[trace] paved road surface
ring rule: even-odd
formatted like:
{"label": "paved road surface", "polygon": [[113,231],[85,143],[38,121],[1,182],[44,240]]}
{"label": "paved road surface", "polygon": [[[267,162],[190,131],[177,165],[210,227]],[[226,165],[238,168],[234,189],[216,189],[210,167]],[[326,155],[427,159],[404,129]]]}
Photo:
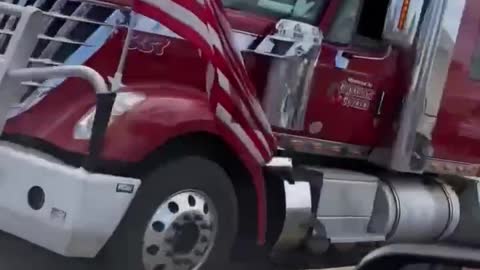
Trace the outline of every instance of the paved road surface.
{"label": "paved road surface", "polygon": [[[76,261],[68,260],[45,250],[14,237],[0,232],[0,270],[33,270],[31,269],[39,270],[100,270],[87,261]],[[352,270],[352,268],[337,268],[336,270]]]}
{"label": "paved road surface", "polygon": [[0,232],[0,269],[3,270],[58,270],[96,270],[90,264],[83,261],[73,262],[26,242],[27,241],[21,241],[14,237]]}

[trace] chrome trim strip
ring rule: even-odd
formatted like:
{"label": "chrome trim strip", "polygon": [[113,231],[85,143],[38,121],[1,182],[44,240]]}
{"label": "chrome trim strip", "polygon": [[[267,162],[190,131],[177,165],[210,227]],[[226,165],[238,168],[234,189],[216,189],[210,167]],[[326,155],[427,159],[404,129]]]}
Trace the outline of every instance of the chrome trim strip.
{"label": "chrome trim strip", "polygon": [[454,49],[457,40],[463,13],[466,5],[465,0],[448,0],[442,23],[442,26],[439,35],[439,41],[434,53],[433,58],[431,73],[426,79],[426,107],[424,110],[422,117],[416,131],[431,140],[432,134],[435,126],[447,80],[451,62],[453,57]]}
{"label": "chrome trim strip", "polygon": [[63,65],[63,63],[54,61],[50,59],[34,58],[30,58],[29,62],[36,64],[49,65],[58,66]]}
{"label": "chrome trim strip", "polygon": [[[65,43],[75,45],[85,46],[90,47],[94,47],[95,45],[79,41],[77,41],[70,39],[62,37],[53,37],[45,35],[44,36],[43,34],[38,36],[38,39],[42,40],[46,40],[61,43]],[[0,34],[5,35],[10,35],[10,36],[14,34],[14,31],[8,30],[0,29]]]}
{"label": "chrome trim strip", "polygon": [[392,54],[393,50],[391,45],[389,46],[388,46],[387,50],[383,56],[377,57],[373,57],[358,55],[354,55],[351,57],[358,59],[370,60],[377,61],[382,61],[388,58]]}
{"label": "chrome trim strip", "polygon": [[412,54],[418,56],[411,74],[412,79],[410,88],[405,98],[404,106],[401,113],[398,131],[391,149],[379,147],[374,149],[369,159],[374,163],[400,172],[423,173],[427,167],[427,158],[433,155],[431,140],[433,130],[435,126],[446,79],[458,33],[462,13],[465,7],[465,0],[436,0],[431,1],[418,35],[415,50]]}
{"label": "chrome trim strip", "polygon": [[63,37],[52,37],[45,35],[40,35],[37,37],[41,40],[46,40],[55,42],[60,43],[64,43],[68,44],[77,45],[88,47],[93,47],[97,46],[91,43],[78,41],[77,41]]}
{"label": "chrome trim strip", "polygon": [[425,172],[433,173],[443,175],[471,176],[478,176],[480,173],[480,164],[466,163],[459,162],[448,160],[438,159],[432,158],[428,158],[426,167]]}
{"label": "chrome trim strip", "polygon": [[302,153],[321,155],[336,157],[357,159],[364,160],[368,158],[371,148],[366,146],[354,145],[343,143],[310,138],[298,136],[279,133],[274,133],[278,140],[279,147],[283,148],[288,151],[288,150]]}
{"label": "chrome trim strip", "polygon": [[21,68],[12,70],[8,73],[9,77],[18,81],[31,81],[42,80],[53,77],[72,78],[70,77],[80,78],[89,82],[94,89],[96,94],[106,94],[110,93],[105,81],[102,76],[93,69],[89,67],[80,65],[74,66],[49,67],[33,68]]}
{"label": "chrome trim strip", "polygon": [[42,12],[47,16],[52,17],[57,19],[61,19],[78,22],[104,26],[108,26],[113,28],[115,27],[119,27],[119,25],[112,24],[108,24],[103,22],[93,20],[86,18],[74,16],[66,15],[56,12]]}

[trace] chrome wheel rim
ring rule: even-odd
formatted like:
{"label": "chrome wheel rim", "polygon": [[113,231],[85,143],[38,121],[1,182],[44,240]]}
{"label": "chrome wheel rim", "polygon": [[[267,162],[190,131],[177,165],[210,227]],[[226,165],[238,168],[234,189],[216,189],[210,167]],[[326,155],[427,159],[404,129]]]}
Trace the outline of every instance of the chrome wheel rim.
{"label": "chrome wheel rim", "polygon": [[197,270],[204,264],[210,253],[217,234],[217,212],[211,200],[207,195],[200,191],[192,190],[186,190],[177,193],[171,196],[158,207],[149,222],[145,231],[143,242],[143,263],[146,270],[177,270],[181,269],[190,270]]}

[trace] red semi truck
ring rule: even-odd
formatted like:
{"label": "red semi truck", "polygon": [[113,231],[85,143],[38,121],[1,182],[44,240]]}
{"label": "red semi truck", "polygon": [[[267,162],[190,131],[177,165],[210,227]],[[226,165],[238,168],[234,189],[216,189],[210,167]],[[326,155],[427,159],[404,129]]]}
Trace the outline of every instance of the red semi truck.
{"label": "red semi truck", "polygon": [[480,185],[474,177],[480,174],[480,40],[480,0],[223,0],[235,47],[242,52],[244,63],[256,90],[255,95],[274,131],[278,148],[269,162],[262,167],[240,144],[219,131],[217,115],[211,109],[205,89],[206,64],[199,49],[159,22],[131,10],[130,1],[68,0],[3,0],[0,7],[0,229],[63,256],[73,258],[94,258],[120,269],[228,269],[227,263],[235,262],[260,264],[267,261],[292,268],[350,265],[375,247],[394,242],[445,242],[468,246],[480,244],[477,229],[480,224]]}

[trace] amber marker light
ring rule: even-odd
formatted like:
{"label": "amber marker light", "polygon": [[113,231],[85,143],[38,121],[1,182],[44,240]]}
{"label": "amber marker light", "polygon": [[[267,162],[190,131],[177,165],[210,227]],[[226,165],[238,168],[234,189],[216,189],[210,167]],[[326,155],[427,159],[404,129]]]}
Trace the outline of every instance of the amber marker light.
{"label": "amber marker light", "polygon": [[411,0],[405,0],[403,3],[403,4],[400,17],[398,24],[398,28],[401,30],[404,30],[405,28],[407,18]]}

